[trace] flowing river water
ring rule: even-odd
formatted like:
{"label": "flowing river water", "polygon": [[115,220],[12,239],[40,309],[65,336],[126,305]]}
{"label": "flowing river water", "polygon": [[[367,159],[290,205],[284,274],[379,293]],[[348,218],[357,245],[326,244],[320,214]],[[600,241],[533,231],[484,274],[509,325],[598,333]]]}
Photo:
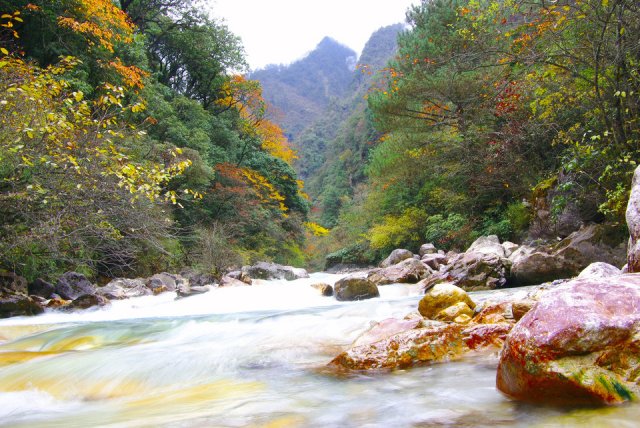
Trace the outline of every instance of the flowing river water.
{"label": "flowing river water", "polygon": [[[564,409],[524,405],[505,398],[495,389],[496,354],[474,355],[460,361],[386,373],[360,373],[340,377],[323,368],[326,364],[376,321],[391,317],[402,317],[416,309],[421,294],[415,286],[395,285],[380,287],[381,298],[357,302],[337,302],[308,286],[315,281],[333,283],[341,276],[315,273],[310,279],[291,281],[257,281],[254,286],[219,288],[204,294],[176,300],[174,293],[117,301],[105,308],[71,313],[55,311],[38,316],[0,320],[0,427],[468,427],[636,427],[640,418],[640,404],[596,409]],[[493,292],[471,294],[474,301],[492,297]]]}

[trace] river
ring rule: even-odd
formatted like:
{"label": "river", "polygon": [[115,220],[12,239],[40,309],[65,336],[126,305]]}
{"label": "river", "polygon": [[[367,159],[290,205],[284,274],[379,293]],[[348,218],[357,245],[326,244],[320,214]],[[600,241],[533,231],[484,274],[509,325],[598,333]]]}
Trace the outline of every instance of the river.
{"label": "river", "polygon": [[[114,302],[107,308],[70,313],[51,311],[36,317],[22,317],[0,320],[0,427],[399,427],[636,427],[640,418],[640,405],[633,404],[601,409],[564,409],[524,405],[505,398],[495,389],[496,354],[473,355],[464,360],[387,373],[359,373],[352,376],[337,376],[323,367],[374,322],[391,317],[401,317],[416,309],[420,294],[416,286],[394,285],[380,287],[381,298],[357,302],[341,302],[322,296],[308,284],[315,282],[333,283],[341,276],[319,273],[308,279],[292,281],[257,281],[254,286],[219,288],[204,294],[176,300],[174,292]],[[491,291],[472,295],[474,301],[492,297]]]}

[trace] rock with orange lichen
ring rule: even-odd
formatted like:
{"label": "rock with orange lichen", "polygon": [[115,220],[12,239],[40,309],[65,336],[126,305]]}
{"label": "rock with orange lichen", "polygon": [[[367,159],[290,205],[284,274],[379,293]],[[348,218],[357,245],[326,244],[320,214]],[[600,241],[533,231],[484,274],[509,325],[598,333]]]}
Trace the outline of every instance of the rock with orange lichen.
{"label": "rock with orange lichen", "polygon": [[434,362],[451,360],[457,357],[467,349],[462,339],[462,326],[454,323],[447,323],[432,321],[426,321],[416,324],[412,321],[403,326],[404,330],[382,338],[378,335],[370,336],[373,342],[365,343],[358,341],[356,345],[339,355],[331,361],[330,365],[355,370],[388,369],[401,369]]}
{"label": "rock with orange lichen", "polygon": [[610,404],[638,399],[640,392],[640,274],[630,274],[600,279],[592,278],[578,279],[568,282],[546,292],[534,306],[515,326],[508,336],[500,358],[497,376],[497,388],[514,399],[554,404]]}
{"label": "rock with orange lichen", "polygon": [[474,350],[490,347],[501,349],[508,334],[513,327],[513,323],[494,323],[490,324],[475,324],[463,330],[462,335],[464,343],[469,349]]}
{"label": "rock with orange lichen", "polygon": [[473,322],[481,324],[487,324],[506,323],[513,322],[513,317],[511,314],[511,302],[503,302],[499,303],[487,305],[477,314],[473,317]]}

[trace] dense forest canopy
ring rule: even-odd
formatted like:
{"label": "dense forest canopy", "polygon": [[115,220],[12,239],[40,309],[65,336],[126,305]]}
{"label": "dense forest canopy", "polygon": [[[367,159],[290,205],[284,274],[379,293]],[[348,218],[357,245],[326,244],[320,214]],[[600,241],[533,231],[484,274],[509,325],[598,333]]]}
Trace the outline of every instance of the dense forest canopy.
{"label": "dense forest canopy", "polygon": [[[480,235],[493,234],[516,241],[560,238],[590,221],[622,224],[633,170],[638,160],[640,105],[640,6],[632,0],[425,0],[407,10],[407,26],[389,26],[374,34],[354,72],[351,50],[327,38],[305,60],[288,67],[272,67],[248,77],[241,40],[216,18],[204,13],[198,0],[60,0],[52,1],[0,0],[0,267],[27,277],[53,277],[70,268],[94,276],[137,275],[189,266],[212,273],[261,259],[321,268],[326,254],[330,263],[373,263],[397,246],[416,250],[420,243],[432,242],[442,249],[462,249]],[[266,104],[276,91],[293,95],[282,98],[292,110],[285,119]],[[308,181],[310,201],[299,175]],[[298,153],[286,136],[295,136]]]}
{"label": "dense forest canopy", "polygon": [[192,265],[212,274],[233,265],[265,258],[300,264],[308,203],[291,164],[295,156],[280,128],[266,118],[267,107],[258,84],[241,76],[246,69],[241,41],[221,22],[201,12],[196,1],[134,0],[118,2],[97,0],[17,1],[1,1],[0,120],[2,124],[0,139],[0,266],[32,279],[38,276],[51,278],[70,268],[93,276],[131,275]]}
{"label": "dense forest canopy", "polygon": [[[359,170],[367,176],[366,183],[345,189],[330,183],[320,189],[318,221],[333,228],[330,237],[321,244],[323,252],[335,250],[329,257],[330,263],[372,263],[397,246],[416,250],[420,243],[431,242],[444,249],[462,249],[480,235],[497,234],[502,239],[553,239],[567,235],[585,223],[606,221],[623,225],[631,177],[639,157],[640,9],[637,2],[592,0],[540,1],[429,0],[412,7],[406,15],[410,28],[399,35],[397,55],[378,74],[378,79],[368,92],[368,110],[359,117],[371,122],[377,133],[364,134],[372,148]],[[340,138],[344,140],[353,127],[347,127]]]}

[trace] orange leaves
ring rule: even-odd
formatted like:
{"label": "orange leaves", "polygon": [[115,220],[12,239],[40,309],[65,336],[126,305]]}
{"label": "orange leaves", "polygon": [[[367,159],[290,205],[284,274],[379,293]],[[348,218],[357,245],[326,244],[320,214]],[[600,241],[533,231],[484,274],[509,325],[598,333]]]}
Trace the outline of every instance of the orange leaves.
{"label": "orange leaves", "polygon": [[[228,191],[239,195],[243,195],[247,193],[247,189],[251,189],[251,192],[260,204],[275,205],[281,213],[283,217],[287,217],[288,208],[284,203],[285,199],[268,179],[253,169],[241,167],[228,163],[216,164],[216,173],[226,182],[223,188]],[[218,190],[222,190],[219,186]]]}
{"label": "orange leaves", "polygon": [[114,44],[120,42],[128,43],[132,40],[133,32],[133,25],[129,22],[126,14],[113,4],[112,0],[75,0],[70,3],[63,16],[58,16],[58,24],[62,27],[68,28],[77,33],[85,35],[90,46],[99,45],[110,52],[114,51]]}
{"label": "orange leaves", "polygon": [[221,106],[238,109],[243,122],[243,129],[246,134],[258,137],[262,142],[262,149],[274,156],[290,164],[297,158],[296,152],[291,147],[281,128],[265,117],[267,106],[262,96],[262,89],[257,81],[248,80],[243,76],[237,75],[232,77],[223,87],[223,95],[216,103]]}
{"label": "orange leaves", "polygon": [[296,152],[291,147],[281,128],[272,122],[267,120],[263,120],[256,125],[256,130],[262,141],[262,148],[268,152],[273,156],[283,160],[290,164],[296,159],[298,158]]}
{"label": "orange leaves", "polygon": [[114,70],[122,77],[125,84],[130,88],[142,89],[144,87],[143,80],[146,77],[148,77],[149,73],[135,66],[128,66],[122,63],[119,58],[115,58],[106,65]]}

